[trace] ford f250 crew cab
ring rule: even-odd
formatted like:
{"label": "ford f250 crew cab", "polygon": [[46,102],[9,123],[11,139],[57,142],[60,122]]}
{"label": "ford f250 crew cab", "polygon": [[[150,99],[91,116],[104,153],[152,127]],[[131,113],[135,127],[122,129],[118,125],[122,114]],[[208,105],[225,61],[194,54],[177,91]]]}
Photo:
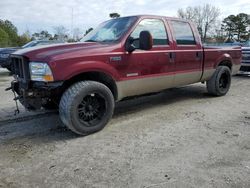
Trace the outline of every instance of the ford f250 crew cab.
{"label": "ford f250 crew cab", "polygon": [[10,89],[17,93],[15,100],[19,100],[26,108],[31,110],[56,106],[59,108],[59,114],[63,123],[74,132],[81,135],[86,135],[101,130],[112,117],[114,108],[116,102],[128,97],[158,92],[168,88],[176,87],[199,82],[206,82],[208,93],[217,96],[223,96],[228,92],[231,82],[231,75],[237,73],[240,67],[241,59],[241,47],[204,47],[201,42],[198,31],[194,25],[187,21],[168,17],[143,15],[145,16],[136,16],[124,17],[110,20],[103,23],[85,37],[79,43],[55,45],[51,46],[30,48],[17,51],[10,57],[14,68],[13,73],[15,78]]}

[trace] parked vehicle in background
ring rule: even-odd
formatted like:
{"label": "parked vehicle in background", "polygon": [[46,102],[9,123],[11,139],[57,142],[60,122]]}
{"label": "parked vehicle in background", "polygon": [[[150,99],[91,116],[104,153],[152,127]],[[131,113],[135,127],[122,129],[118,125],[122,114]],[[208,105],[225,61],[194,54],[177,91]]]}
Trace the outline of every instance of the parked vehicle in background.
{"label": "parked vehicle in background", "polygon": [[62,43],[62,42],[54,40],[35,40],[28,43],[21,47],[12,47],[4,48],[0,48],[0,66],[9,70],[11,70],[10,59],[10,54],[20,49],[28,48],[38,46],[45,45],[49,45],[58,43]]}
{"label": "parked vehicle in background", "polygon": [[144,16],[135,16],[113,19],[103,23],[97,28],[84,37],[80,43],[60,45],[20,50],[11,55],[11,60],[14,66],[13,73],[15,78],[10,87],[19,96],[14,100],[19,100],[28,109],[33,110],[43,107],[47,108],[56,104],[59,109],[60,118],[65,125],[74,132],[81,135],[93,133],[102,129],[109,121],[113,114],[115,102],[129,97],[157,92],[170,88],[206,81],[208,93],[215,96],[223,96],[228,92],[231,84],[231,75],[239,71],[241,56],[241,47],[234,46],[222,47],[206,47],[202,45],[197,27],[190,22],[176,18],[172,18],[160,16]]}
{"label": "parked vehicle in background", "polygon": [[242,49],[242,59],[240,71],[243,73],[246,72],[250,72],[250,40],[249,40],[243,44]]}
{"label": "parked vehicle in background", "polygon": [[6,68],[10,71],[11,70],[10,65],[10,58],[9,58],[11,53],[15,52],[17,50],[22,48],[19,47],[11,47],[7,48],[1,48],[0,51],[0,67],[5,68]]}

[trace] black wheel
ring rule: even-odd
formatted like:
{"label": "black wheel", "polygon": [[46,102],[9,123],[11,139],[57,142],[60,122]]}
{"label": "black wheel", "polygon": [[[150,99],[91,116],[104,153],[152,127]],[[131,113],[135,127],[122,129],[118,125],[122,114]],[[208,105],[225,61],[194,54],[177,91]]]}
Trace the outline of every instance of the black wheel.
{"label": "black wheel", "polygon": [[207,83],[207,89],[209,94],[216,96],[221,96],[226,95],[230,88],[231,84],[231,72],[229,68],[225,66],[219,66],[213,75]]}
{"label": "black wheel", "polygon": [[75,84],[68,89],[63,95],[60,102],[59,107],[59,111],[60,117],[63,123],[70,129],[74,132],[81,135],[85,135],[93,133],[98,131],[104,128],[104,127],[112,117],[114,108],[114,98],[112,93],[109,88],[102,84],[98,82],[92,81],[83,81]]}

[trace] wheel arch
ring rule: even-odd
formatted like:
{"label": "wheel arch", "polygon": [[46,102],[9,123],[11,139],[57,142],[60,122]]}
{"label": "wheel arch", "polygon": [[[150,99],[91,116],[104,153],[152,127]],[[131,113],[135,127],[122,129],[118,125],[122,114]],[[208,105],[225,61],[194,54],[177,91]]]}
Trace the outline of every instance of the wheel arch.
{"label": "wheel arch", "polygon": [[231,55],[227,53],[224,54],[220,57],[218,58],[216,62],[217,62],[215,67],[218,68],[220,66],[227,66],[232,72],[233,61]]}
{"label": "wheel arch", "polygon": [[73,76],[67,80],[63,83],[63,92],[67,89],[72,85],[77,82],[81,81],[88,80],[99,82],[107,86],[111,91],[113,95],[115,100],[117,100],[118,96],[118,92],[116,82],[114,78],[106,73],[99,71],[89,71],[87,72],[83,72]]}
{"label": "wheel arch", "polygon": [[232,67],[233,65],[231,61],[229,60],[222,60],[220,63],[219,62],[217,67],[222,66],[227,66],[232,72]]}

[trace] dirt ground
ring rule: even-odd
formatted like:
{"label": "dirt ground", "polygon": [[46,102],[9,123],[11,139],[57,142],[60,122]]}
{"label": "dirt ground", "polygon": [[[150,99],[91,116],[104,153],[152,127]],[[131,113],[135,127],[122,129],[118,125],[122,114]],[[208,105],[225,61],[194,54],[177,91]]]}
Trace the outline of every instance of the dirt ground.
{"label": "dirt ground", "polygon": [[[197,84],[181,88],[168,90],[158,94],[121,102],[117,104],[114,117],[111,121],[102,131],[92,135],[80,137],[63,128],[57,114],[51,113],[35,116],[30,118],[7,121],[0,121],[0,187],[102,187],[158,188],[163,187],[219,187],[246,188],[250,187],[250,77],[244,76],[233,77],[231,91],[224,97],[211,97],[207,95],[205,85]],[[13,97],[4,92],[0,86],[1,103],[0,108],[3,108],[11,104],[13,109],[14,103],[8,103]],[[0,80],[9,80],[5,73]],[[3,81],[0,83],[3,87]]]}

